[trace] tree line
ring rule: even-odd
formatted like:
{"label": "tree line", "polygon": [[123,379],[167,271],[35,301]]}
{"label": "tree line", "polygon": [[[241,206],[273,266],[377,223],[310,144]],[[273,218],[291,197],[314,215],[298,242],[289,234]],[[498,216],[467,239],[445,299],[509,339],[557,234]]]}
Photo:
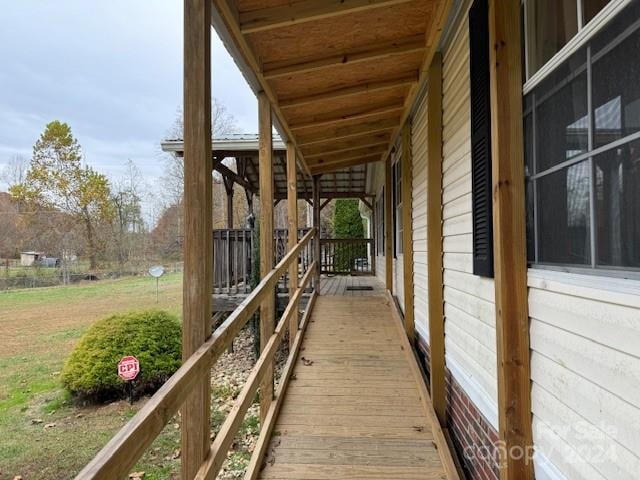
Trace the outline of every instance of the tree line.
{"label": "tree line", "polygon": [[[115,267],[123,269],[130,265],[154,261],[180,261],[182,254],[182,218],[183,170],[182,159],[171,156],[165,158],[164,173],[159,180],[161,195],[151,194],[143,176],[133,161],[128,160],[122,178],[110,179],[87,164],[79,142],[67,123],[55,120],[48,124],[33,146],[33,150],[30,160],[17,154],[0,173],[9,186],[8,193],[0,192],[0,254],[2,260],[18,257],[20,252],[30,250],[41,251],[60,260],[62,269],[79,258],[87,263],[90,270]],[[214,99],[212,120],[214,136],[222,136],[236,131],[235,119],[220,102]],[[246,212],[246,201],[240,188],[236,188],[234,196],[236,226],[242,226]],[[214,176],[214,210],[224,213],[226,197],[221,178]],[[173,126],[167,133],[167,138],[182,139],[182,113],[178,112]],[[144,218],[143,203],[152,204],[155,218]],[[220,229],[226,225],[215,225]]]}

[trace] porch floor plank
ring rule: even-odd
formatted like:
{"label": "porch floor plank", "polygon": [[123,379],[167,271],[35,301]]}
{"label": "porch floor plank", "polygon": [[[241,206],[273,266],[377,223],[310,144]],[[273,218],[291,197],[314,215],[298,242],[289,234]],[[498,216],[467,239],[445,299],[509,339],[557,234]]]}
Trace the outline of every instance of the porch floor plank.
{"label": "porch floor plank", "polygon": [[380,294],[365,295],[370,292],[349,292],[342,296],[329,293],[353,284],[375,280],[371,277],[354,277],[350,279],[335,277],[335,284],[325,286],[324,295],[319,297],[313,310],[298,359],[279,414],[259,479],[376,479],[441,480],[447,478],[441,449],[448,451],[447,445],[436,444],[432,414],[425,408],[423,394],[410,364],[412,352],[408,352],[400,336],[401,328],[395,324],[388,298]]}

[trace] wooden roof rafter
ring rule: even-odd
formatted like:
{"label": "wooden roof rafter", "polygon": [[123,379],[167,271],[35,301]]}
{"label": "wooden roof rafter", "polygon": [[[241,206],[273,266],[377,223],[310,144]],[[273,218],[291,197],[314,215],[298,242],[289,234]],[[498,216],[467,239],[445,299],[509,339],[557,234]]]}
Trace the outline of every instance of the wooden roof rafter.
{"label": "wooden roof rafter", "polygon": [[282,99],[279,104],[281,108],[285,109],[303,105],[352,96],[366,94],[374,92],[396,88],[402,86],[410,86],[416,84],[418,77],[417,71],[415,74],[403,75],[398,77],[372,82],[363,83],[347,87],[329,90],[311,95]]}
{"label": "wooden roof rafter", "polygon": [[332,142],[336,140],[354,137],[360,137],[375,133],[388,131],[394,129],[398,122],[398,118],[390,118],[377,121],[363,123],[352,126],[348,126],[332,130],[328,129],[315,133],[300,137],[298,141],[300,146],[312,145],[312,144]]}
{"label": "wooden roof rafter", "polygon": [[414,35],[405,38],[354,49],[335,55],[310,57],[291,60],[266,63],[263,68],[265,78],[269,80],[285,76],[290,76],[337,67],[351,66],[359,63],[375,61],[390,57],[411,53],[422,52],[425,48],[423,35]]}
{"label": "wooden roof rafter", "polygon": [[285,5],[252,10],[239,15],[240,30],[244,34],[262,31],[298,24],[371,9],[404,3],[411,0],[301,0],[292,5]]}
{"label": "wooden roof rafter", "polygon": [[404,105],[395,103],[387,106],[368,109],[364,111],[356,113],[352,113],[336,116],[322,116],[315,118],[303,123],[295,123],[291,125],[291,129],[295,132],[301,130],[325,126],[330,126],[345,123],[349,123],[360,120],[383,116],[396,115],[400,114],[403,109]]}
{"label": "wooden roof rafter", "polygon": [[341,160],[310,167],[313,175],[332,172],[337,169],[345,168],[364,164],[377,162],[380,161],[380,155],[371,155],[365,156],[355,157],[351,159],[345,160]]}

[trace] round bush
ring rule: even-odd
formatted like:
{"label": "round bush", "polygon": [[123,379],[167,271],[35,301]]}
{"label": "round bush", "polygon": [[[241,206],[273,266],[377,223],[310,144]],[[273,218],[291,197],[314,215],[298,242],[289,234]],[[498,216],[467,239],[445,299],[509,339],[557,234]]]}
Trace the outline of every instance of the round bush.
{"label": "round bush", "polygon": [[133,354],[140,362],[140,371],[133,383],[133,391],[137,394],[150,392],[160,387],[181,365],[181,326],[175,316],[163,311],[152,310],[111,316],[95,323],[83,336],[65,364],[61,376],[62,383],[74,396],[96,400],[124,398],[128,395],[129,389],[124,381],[118,376],[117,365],[122,357]]}

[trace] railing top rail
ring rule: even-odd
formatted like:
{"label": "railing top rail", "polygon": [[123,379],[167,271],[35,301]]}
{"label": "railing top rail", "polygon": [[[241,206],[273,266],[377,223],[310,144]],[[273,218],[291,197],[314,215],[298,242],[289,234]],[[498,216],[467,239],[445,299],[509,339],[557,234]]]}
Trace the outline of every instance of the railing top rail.
{"label": "railing top rail", "polygon": [[373,238],[321,238],[320,241],[322,243],[364,243],[373,242]]}
{"label": "railing top rail", "polygon": [[76,477],[76,480],[97,479],[109,480],[126,477],[131,469],[183,403],[197,381],[208,372],[211,366],[228,347],[231,341],[243,327],[260,305],[264,298],[275,286],[279,279],[315,235],[315,229],[310,229],[292,250],[287,253],[237,308],[191,357],[186,360],[183,364],[129,422],[123,427]]}

